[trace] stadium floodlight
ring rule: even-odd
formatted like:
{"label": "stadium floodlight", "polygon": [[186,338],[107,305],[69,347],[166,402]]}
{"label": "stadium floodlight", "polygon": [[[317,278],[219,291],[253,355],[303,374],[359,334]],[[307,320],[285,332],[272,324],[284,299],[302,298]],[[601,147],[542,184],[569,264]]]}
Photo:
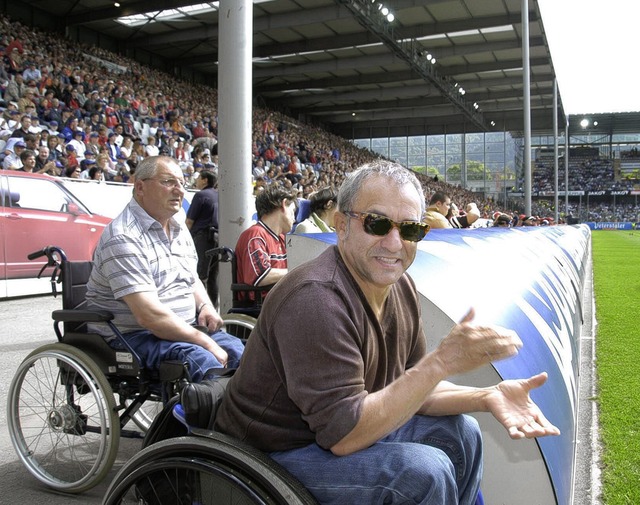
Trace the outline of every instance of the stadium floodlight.
{"label": "stadium floodlight", "polygon": [[386,7],[382,7],[380,10],[382,15],[385,16],[387,16],[389,13],[389,9]]}
{"label": "stadium floodlight", "polygon": [[387,21],[390,23],[394,21],[395,19],[395,18],[394,14],[390,13],[387,16]]}
{"label": "stadium floodlight", "polygon": [[589,125],[589,120],[586,118],[585,118],[581,120],[580,125],[583,128],[587,128]]}
{"label": "stadium floodlight", "polygon": [[433,64],[437,63],[436,62],[436,58],[434,57],[432,57],[431,62]]}

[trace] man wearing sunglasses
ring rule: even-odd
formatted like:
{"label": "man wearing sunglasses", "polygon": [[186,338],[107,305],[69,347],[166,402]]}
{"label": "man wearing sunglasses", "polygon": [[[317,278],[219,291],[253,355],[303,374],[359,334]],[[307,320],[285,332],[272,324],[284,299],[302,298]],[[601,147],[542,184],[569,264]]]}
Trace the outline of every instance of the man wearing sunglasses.
{"label": "man wearing sunglasses", "polygon": [[415,175],[397,164],[381,162],[351,172],[340,189],[335,224],[338,244],[292,271],[271,290],[244,354],[243,361],[229,387],[217,419],[217,428],[264,450],[303,483],[320,503],[367,503],[473,504],[476,500],[482,474],[482,443],[478,423],[465,412],[490,411],[514,439],[557,434],[558,430],[547,421],[529,396],[529,391],[547,381],[544,373],[525,380],[506,381],[489,388],[458,387],[446,378],[516,354],[522,344],[516,334],[505,329],[473,325],[472,309],[432,352],[427,352],[419,295],[406,271],[415,258],[418,243],[429,229],[422,221],[425,211],[424,193]]}

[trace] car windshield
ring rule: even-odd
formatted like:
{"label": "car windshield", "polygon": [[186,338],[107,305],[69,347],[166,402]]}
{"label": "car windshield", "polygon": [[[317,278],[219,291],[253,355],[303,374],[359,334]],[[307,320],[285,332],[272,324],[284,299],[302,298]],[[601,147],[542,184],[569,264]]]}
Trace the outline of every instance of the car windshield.
{"label": "car windshield", "polygon": [[37,210],[59,212],[70,212],[69,204],[74,204],[73,214],[89,214],[88,209],[63,186],[56,181],[47,179],[20,177],[14,177],[8,176],[8,191],[9,199],[5,198],[5,205],[16,208],[34,209]]}

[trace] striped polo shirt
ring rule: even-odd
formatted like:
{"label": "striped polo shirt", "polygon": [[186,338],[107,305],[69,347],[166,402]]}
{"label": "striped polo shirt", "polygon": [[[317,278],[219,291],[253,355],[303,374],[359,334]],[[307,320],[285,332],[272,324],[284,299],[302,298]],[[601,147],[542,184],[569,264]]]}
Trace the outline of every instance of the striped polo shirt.
{"label": "striped polo shirt", "polygon": [[[138,324],[129,308],[122,299],[126,295],[139,292],[156,292],[162,304],[188,323],[195,322],[194,284],[197,278],[197,255],[191,236],[186,227],[173,218],[170,222],[171,240],[167,237],[161,224],[149,215],[133,198],[120,215],[113,220],[104,230],[94,256],[94,265],[87,287],[87,308],[107,310],[114,314],[114,323],[123,333],[143,329]],[[111,333],[104,323],[90,325],[90,329],[108,337]]]}

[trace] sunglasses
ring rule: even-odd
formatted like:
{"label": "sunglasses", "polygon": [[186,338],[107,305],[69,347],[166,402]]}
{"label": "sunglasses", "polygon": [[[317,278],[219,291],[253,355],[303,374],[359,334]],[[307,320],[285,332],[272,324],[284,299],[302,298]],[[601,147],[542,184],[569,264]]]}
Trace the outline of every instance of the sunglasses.
{"label": "sunglasses", "polygon": [[365,232],[371,235],[378,236],[384,236],[388,234],[392,228],[397,228],[402,239],[406,241],[414,242],[418,242],[423,239],[430,229],[430,226],[424,223],[413,221],[408,221],[396,222],[386,217],[375,214],[349,211],[343,211],[345,215],[352,218],[359,219],[362,223]]}

